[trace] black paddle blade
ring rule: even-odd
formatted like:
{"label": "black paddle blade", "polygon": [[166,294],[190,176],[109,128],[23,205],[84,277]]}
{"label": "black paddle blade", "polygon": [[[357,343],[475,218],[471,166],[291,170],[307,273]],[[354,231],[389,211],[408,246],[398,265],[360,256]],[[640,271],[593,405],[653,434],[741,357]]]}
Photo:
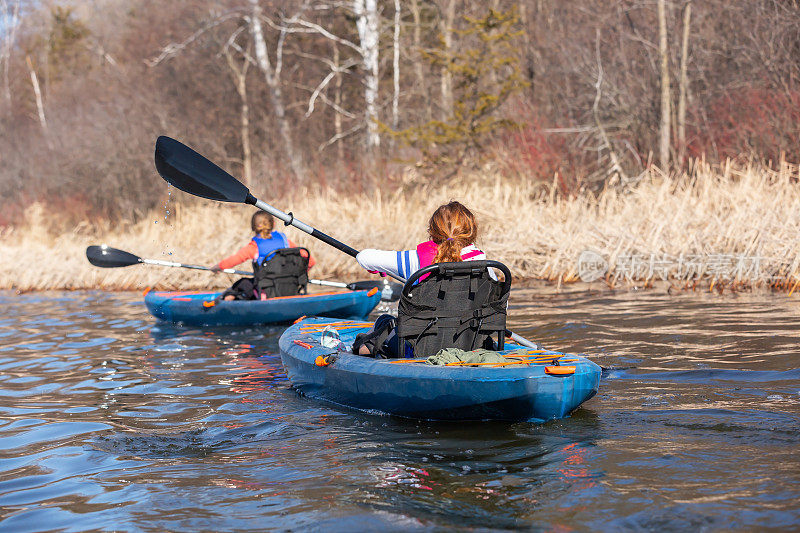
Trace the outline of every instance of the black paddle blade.
{"label": "black paddle blade", "polygon": [[105,246],[94,246],[87,247],[86,254],[88,261],[95,266],[105,268],[112,268],[123,267],[138,264],[141,260],[138,256],[121,250]]}
{"label": "black paddle blade", "polygon": [[255,200],[244,185],[208,159],[176,140],[165,136],[160,136],[157,140],[155,150],[155,165],[158,172],[165,180],[180,190],[196,196],[218,201],[255,204]]}
{"label": "black paddle blade", "polygon": [[[384,290],[385,284],[383,280],[369,280],[365,281],[359,281],[348,284],[348,288],[351,290],[370,290],[377,287],[380,292]],[[382,301],[398,301],[402,292],[403,285],[398,283],[390,282],[389,283],[390,292],[384,293],[382,292]]]}

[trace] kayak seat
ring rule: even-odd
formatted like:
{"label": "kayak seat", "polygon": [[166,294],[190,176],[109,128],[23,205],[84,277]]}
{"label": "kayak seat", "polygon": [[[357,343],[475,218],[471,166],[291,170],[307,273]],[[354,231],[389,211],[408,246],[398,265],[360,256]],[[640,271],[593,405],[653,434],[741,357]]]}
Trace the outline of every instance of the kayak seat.
{"label": "kayak seat", "polygon": [[[307,272],[310,254],[305,247],[279,249],[269,256],[259,265],[254,265],[254,285],[260,299],[303,294],[307,293],[308,276]],[[300,252],[305,251],[305,256]]]}
{"label": "kayak seat", "polygon": [[[484,260],[434,264],[417,271],[408,279],[403,288],[398,307],[397,334],[400,346],[405,346],[405,356],[424,358],[435,354],[444,348],[457,348],[468,351],[480,348],[503,351],[506,326],[507,305],[512,279],[509,269],[498,261]],[[490,267],[499,270],[504,276],[502,281],[494,280],[490,274]]]}

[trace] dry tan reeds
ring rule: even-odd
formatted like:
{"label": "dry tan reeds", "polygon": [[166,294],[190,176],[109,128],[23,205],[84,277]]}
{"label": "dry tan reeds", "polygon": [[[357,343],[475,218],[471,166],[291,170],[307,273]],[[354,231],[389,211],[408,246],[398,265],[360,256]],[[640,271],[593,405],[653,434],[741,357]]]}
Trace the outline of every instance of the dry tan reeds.
{"label": "dry tan reeds", "polygon": [[[762,256],[781,263],[787,291],[800,277],[800,169],[784,162],[776,169],[727,163],[717,168],[697,162],[690,175],[665,176],[655,168],[625,190],[608,190],[596,197],[589,193],[568,199],[543,192],[541,182],[511,181],[496,175],[474,175],[446,186],[432,187],[418,184],[392,191],[376,191],[370,196],[350,197],[330,191],[315,192],[299,191],[292,198],[270,199],[272,203],[356,248],[407,249],[426,238],[425,229],[429,214],[441,203],[457,198],[476,212],[481,228],[480,246],[491,256],[507,263],[517,278],[569,281],[577,280],[577,257],[583,250],[592,249],[609,259],[612,268],[621,254],[745,254]],[[188,208],[177,205],[152,213],[149,220],[129,227],[92,226],[84,224],[60,235],[51,235],[52,215],[36,204],[29,209],[24,224],[0,234],[0,288],[21,290],[70,289],[142,289],[146,287],[196,289],[228,286],[233,278],[196,271],[148,266],[107,269],[94,268],[85,260],[86,245],[106,243],[144,257],[210,265],[247,242],[250,207],[209,202]],[[350,280],[369,277],[350,257],[290,227],[289,238],[311,249],[319,262],[312,272],[318,278]],[[762,282],[770,283],[766,270]]]}

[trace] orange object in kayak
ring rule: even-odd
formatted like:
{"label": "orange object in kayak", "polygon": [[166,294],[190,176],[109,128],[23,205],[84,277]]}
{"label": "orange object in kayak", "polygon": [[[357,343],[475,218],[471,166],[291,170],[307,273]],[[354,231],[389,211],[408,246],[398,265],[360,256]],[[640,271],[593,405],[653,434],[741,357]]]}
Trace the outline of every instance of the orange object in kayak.
{"label": "orange object in kayak", "polygon": [[211,300],[209,301],[204,301],[203,303],[203,307],[208,308],[212,307],[217,304],[215,300]]}
{"label": "orange object in kayak", "polygon": [[545,366],[545,373],[552,375],[570,375],[574,374],[576,370],[576,366],[557,366]]}

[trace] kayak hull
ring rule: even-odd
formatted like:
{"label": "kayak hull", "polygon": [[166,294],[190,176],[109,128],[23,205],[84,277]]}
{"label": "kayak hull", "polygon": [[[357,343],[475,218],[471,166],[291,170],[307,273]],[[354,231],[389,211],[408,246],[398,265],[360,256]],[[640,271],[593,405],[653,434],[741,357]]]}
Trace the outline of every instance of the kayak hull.
{"label": "kayak hull", "polygon": [[[535,352],[542,363],[496,367],[492,366],[462,367],[428,365],[423,362],[402,363],[359,356],[320,345],[322,327],[329,324],[337,328],[343,345],[351,345],[356,334],[369,329],[369,325],[353,325],[325,318],[312,318],[303,320],[287,329],[279,340],[281,358],[289,379],[295,389],[306,396],[362,410],[386,413],[410,418],[434,420],[499,420],[539,422],[566,417],[598,391],[601,371],[599,366],[583,357],[548,351]],[[566,375],[547,374],[545,361],[558,360],[576,368],[574,374]],[[335,354],[335,361],[327,366],[316,366],[317,357]]]}
{"label": "kayak hull", "polygon": [[322,315],[337,318],[359,319],[367,316],[378,303],[381,297],[380,291],[370,295],[368,290],[360,291],[322,293],[248,301],[214,301],[222,293],[216,292],[164,292],[150,291],[145,296],[145,304],[152,315],[163,321],[195,326],[245,326],[291,322],[302,316]]}

